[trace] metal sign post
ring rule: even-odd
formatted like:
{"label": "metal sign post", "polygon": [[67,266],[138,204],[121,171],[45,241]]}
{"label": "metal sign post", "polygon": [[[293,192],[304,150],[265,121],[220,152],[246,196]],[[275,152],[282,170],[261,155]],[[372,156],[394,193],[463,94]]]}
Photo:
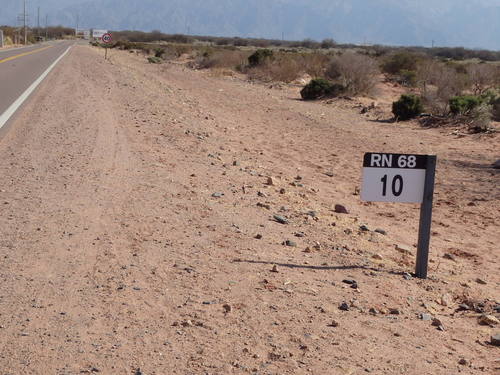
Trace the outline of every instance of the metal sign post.
{"label": "metal sign post", "polygon": [[415,273],[418,278],[427,278],[429,251],[430,238],[431,232],[432,212],[435,178],[436,160],[436,156],[428,156],[427,160],[424,190],[423,197],[423,201],[421,205],[418,241],[417,251],[416,268]]}
{"label": "metal sign post", "polygon": [[104,44],[105,44],[104,49],[105,47],[105,60],[107,60],[108,46],[112,41],[112,37],[110,33],[105,33],[102,37],[101,39]]}
{"label": "metal sign post", "polygon": [[375,153],[368,153],[364,155],[363,168],[363,181],[361,195],[361,199],[365,201],[380,202],[420,203],[421,207],[416,265],[415,273],[417,277],[426,279],[427,275],[431,229],[433,198],[437,157],[432,155],[422,155]]}

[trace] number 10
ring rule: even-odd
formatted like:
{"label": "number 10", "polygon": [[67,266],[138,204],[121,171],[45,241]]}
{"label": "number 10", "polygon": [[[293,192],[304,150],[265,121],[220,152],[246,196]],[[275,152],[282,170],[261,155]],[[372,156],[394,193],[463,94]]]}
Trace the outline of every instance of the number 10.
{"label": "number 10", "polygon": [[[392,181],[392,194],[397,197],[398,197],[402,194],[403,188],[403,179],[401,175],[395,175]],[[383,197],[387,195],[387,184],[388,176],[386,175],[380,180],[383,184],[382,193]]]}

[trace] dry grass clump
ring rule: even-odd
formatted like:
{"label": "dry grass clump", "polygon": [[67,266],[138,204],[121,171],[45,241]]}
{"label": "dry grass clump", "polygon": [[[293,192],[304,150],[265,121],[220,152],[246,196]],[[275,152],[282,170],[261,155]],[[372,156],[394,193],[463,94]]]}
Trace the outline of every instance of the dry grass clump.
{"label": "dry grass clump", "polygon": [[377,82],[377,77],[379,73],[378,63],[373,58],[353,52],[347,52],[332,59],[331,63],[326,72],[326,77],[331,80],[342,84],[350,95],[354,95],[371,94]]}
{"label": "dry grass clump", "polygon": [[298,78],[303,70],[303,69],[298,60],[282,55],[278,55],[272,59],[267,60],[262,65],[247,69],[247,74],[250,80],[258,80],[264,82],[270,82],[274,81],[288,83],[292,82]]}
{"label": "dry grass clump", "polygon": [[220,49],[218,50],[208,50],[201,53],[195,58],[194,66],[201,69],[223,68],[240,69],[247,61],[250,54],[249,52],[238,50],[234,50]]}

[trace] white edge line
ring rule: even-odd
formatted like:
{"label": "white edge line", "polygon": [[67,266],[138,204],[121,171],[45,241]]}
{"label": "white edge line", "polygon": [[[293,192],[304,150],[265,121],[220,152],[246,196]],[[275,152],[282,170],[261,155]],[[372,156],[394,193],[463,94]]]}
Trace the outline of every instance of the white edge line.
{"label": "white edge line", "polygon": [[63,54],[56,59],[39,77],[39,78],[32,83],[5,111],[4,113],[0,115],[0,130],[12,116],[27,99],[58,63],[68,52],[71,48],[70,45]]}

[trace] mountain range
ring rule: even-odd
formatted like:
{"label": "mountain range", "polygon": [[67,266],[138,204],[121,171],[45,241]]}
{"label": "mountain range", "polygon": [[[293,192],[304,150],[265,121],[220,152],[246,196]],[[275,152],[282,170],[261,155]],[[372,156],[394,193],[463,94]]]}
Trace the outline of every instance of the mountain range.
{"label": "mountain range", "polygon": [[[198,35],[233,36],[296,40],[308,38],[319,40],[330,38],[342,43],[362,43],[395,45],[454,46],[500,50],[500,0],[29,0],[30,25],[36,26],[37,7],[41,9],[43,24],[47,13],[51,25],[61,24],[74,27],[78,21],[80,28],[100,28],[112,30],[140,30],[144,31],[159,30],[166,33],[178,33]],[[0,24],[15,24],[22,9],[22,0],[2,0],[0,7]]]}

